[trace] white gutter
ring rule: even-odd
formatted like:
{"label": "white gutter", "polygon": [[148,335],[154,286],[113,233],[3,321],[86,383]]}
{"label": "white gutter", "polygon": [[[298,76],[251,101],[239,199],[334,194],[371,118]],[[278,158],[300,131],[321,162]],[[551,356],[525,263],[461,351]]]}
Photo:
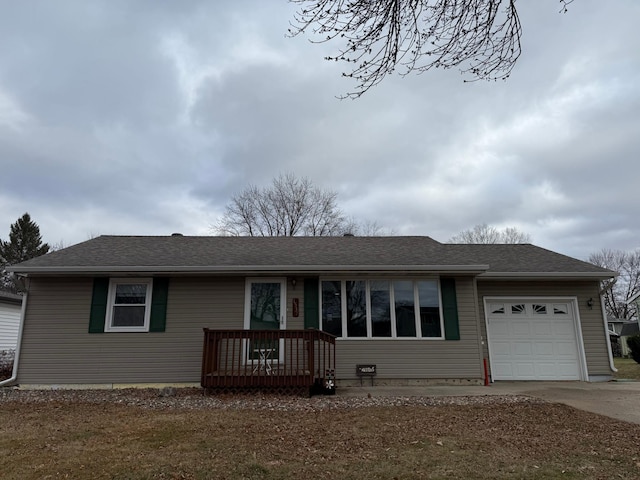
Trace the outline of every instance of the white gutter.
{"label": "white gutter", "polygon": [[17,378],[19,359],[22,338],[25,320],[26,309],[28,296],[28,293],[25,292],[22,298],[22,304],[19,328],[16,347],[14,357],[12,375],[10,378],[0,382],[0,387],[8,386],[13,384]]}
{"label": "white gutter", "polygon": [[604,329],[606,336],[606,342],[609,359],[610,368],[615,374],[618,370],[615,366],[611,347],[611,343],[609,335],[609,329],[604,305],[603,296],[600,296],[601,312],[602,316],[604,325]]}
{"label": "white gutter", "polygon": [[213,265],[209,266],[159,266],[67,266],[45,267],[23,267],[18,269],[20,273],[54,274],[63,273],[120,273],[124,272],[141,273],[157,273],[161,272],[174,273],[223,273],[246,272],[307,272],[329,271],[333,272],[348,271],[421,271],[438,272],[442,271],[467,272],[476,273],[488,270],[489,265],[248,265],[226,266]]}
{"label": "white gutter", "polygon": [[612,274],[608,275],[598,272],[485,272],[477,276],[481,279],[503,280],[524,279],[538,279],[542,278],[547,279],[599,279],[607,279],[612,278],[617,275]]}

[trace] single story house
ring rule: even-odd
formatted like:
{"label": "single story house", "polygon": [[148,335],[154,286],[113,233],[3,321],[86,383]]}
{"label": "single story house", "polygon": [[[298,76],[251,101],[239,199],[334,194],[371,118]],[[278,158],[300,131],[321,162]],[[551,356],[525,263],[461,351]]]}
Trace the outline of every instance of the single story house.
{"label": "single story house", "polygon": [[[169,236],[102,236],[10,267],[25,292],[24,318],[16,370],[11,381],[24,387],[112,387],[142,385],[196,385],[204,383],[204,367],[220,370],[222,350],[242,352],[238,371],[268,377],[302,353],[293,337],[303,338],[314,349],[319,337],[307,336],[313,331],[333,341],[331,372],[338,386],[359,383],[361,374],[375,374],[375,384],[479,383],[504,380],[566,380],[595,381],[611,379],[613,366],[606,319],[599,294],[599,282],[616,273],[530,244],[487,245],[443,244],[427,237],[195,237],[176,234]],[[277,331],[280,347],[246,349],[250,332]],[[239,340],[215,351],[213,360],[204,358],[208,340],[203,343],[203,328],[205,339],[222,332]],[[310,360],[303,369],[316,368]]]}
{"label": "single story house", "polygon": [[22,296],[14,293],[4,291],[0,291],[0,351],[10,351],[15,350],[17,343],[20,320],[22,300]]}

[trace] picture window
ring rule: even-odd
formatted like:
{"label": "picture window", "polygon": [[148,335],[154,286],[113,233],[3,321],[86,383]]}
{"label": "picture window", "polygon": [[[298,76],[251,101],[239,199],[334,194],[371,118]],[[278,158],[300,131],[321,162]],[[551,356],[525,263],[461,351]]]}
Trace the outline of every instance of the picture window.
{"label": "picture window", "polygon": [[338,337],[347,338],[444,338],[443,316],[442,316],[439,284],[438,280],[407,280],[403,279],[371,280],[351,279],[347,280],[321,280],[321,329]]}

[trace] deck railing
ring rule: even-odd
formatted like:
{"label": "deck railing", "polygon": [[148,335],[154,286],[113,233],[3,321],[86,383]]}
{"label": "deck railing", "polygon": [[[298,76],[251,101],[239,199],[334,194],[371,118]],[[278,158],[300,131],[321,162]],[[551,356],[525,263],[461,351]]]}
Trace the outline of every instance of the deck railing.
{"label": "deck railing", "polygon": [[249,388],[268,389],[279,391],[314,391],[330,393],[334,390],[335,380],[335,336],[314,329],[300,330],[221,330],[204,328],[204,340],[202,361],[201,386],[206,389],[236,390]]}

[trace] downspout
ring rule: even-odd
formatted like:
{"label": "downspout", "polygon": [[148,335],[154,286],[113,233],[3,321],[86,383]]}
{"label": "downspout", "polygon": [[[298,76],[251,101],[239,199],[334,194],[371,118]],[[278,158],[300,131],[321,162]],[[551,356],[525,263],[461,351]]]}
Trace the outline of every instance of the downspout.
{"label": "downspout", "polygon": [[[28,294],[25,288],[24,293],[22,298],[22,302],[20,320],[16,348],[14,356],[14,360],[12,374],[10,378],[0,382],[0,387],[10,386],[16,381],[18,370],[19,359],[23,332],[25,320],[26,308],[27,306]],[[13,274],[15,281],[19,280],[15,276],[15,274]]]}
{"label": "downspout", "polygon": [[604,330],[606,337],[606,343],[608,352],[610,368],[613,373],[618,371],[614,363],[612,351],[611,346],[611,341],[609,335],[609,330],[608,325],[607,318],[604,306],[603,296],[600,297],[601,312],[604,326]]}

